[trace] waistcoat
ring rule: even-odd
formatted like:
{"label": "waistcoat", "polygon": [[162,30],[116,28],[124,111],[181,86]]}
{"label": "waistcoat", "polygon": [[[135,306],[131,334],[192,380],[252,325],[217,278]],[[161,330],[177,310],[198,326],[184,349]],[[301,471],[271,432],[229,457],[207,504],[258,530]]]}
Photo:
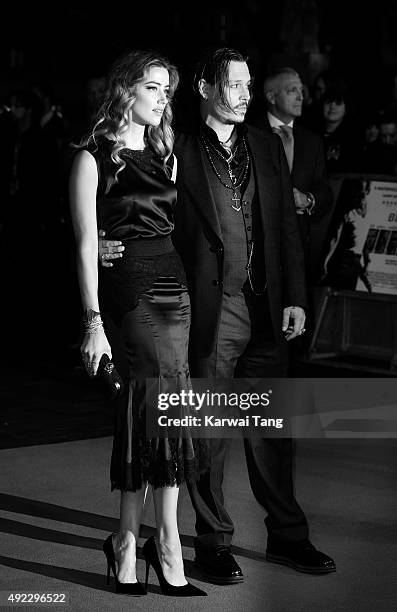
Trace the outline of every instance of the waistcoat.
{"label": "waistcoat", "polygon": [[[224,259],[223,290],[230,295],[234,295],[239,292],[247,279],[247,272],[246,267],[248,259],[247,242],[252,240],[253,234],[253,208],[256,186],[251,162],[247,178],[241,187],[236,191],[240,200],[241,210],[237,211],[232,208],[233,190],[227,188],[220,182],[213,169],[204,148],[202,148],[202,153],[208,178],[215,203],[220,224],[224,249]],[[216,167],[224,183],[231,185],[231,180],[227,170],[227,164],[218,158],[216,162]],[[211,153],[213,157],[217,154]]]}

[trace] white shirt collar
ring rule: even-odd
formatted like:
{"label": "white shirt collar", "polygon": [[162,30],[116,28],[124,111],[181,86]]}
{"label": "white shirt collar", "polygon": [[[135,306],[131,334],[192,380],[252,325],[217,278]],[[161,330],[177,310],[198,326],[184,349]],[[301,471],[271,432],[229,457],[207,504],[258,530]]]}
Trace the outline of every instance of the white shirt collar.
{"label": "white shirt collar", "polygon": [[268,118],[271,128],[277,128],[281,126],[282,125],[287,125],[292,128],[293,128],[294,120],[292,120],[287,124],[286,124],[269,112],[267,114]]}

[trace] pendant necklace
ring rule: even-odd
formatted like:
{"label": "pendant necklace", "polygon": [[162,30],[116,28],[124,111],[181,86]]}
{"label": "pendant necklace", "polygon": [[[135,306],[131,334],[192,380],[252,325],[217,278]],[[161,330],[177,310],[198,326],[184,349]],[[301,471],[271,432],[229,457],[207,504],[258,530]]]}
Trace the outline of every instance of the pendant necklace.
{"label": "pendant necklace", "polygon": [[[242,172],[240,180],[238,181],[231,168],[231,163],[234,157],[235,153],[230,150],[230,156],[227,158],[209,141],[203,136],[201,136],[201,140],[204,146],[213,171],[222,185],[228,189],[232,190],[232,208],[237,212],[241,212],[241,198],[238,194],[238,190],[244,182],[247,176],[250,163],[250,159],[245,139],[242,140],[246,156],[244,169]],[[210,150],[210,146],[226,164],[229,177],[230,176],[231,186],[224,182],[215,165]],[[228,150],[229,146],[224,148]]]}

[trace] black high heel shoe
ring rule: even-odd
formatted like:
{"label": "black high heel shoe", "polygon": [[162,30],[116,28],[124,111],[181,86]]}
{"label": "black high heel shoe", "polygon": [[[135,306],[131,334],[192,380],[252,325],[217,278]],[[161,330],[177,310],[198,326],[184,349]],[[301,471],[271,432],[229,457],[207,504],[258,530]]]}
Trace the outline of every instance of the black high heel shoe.
{"label": "black high heel shoe", "polygon": [[122,583],[118,581],[116,570],[116,564],[114,550],[112,540],[112,535],[110,535],[103,544],[103,550],[105,554],[107,561],[107,586],[110,582],[110,568],[112,569],[115,580],[116,586],[116,592],[119,593],[137,596],[143,595],[147,594],[145,589],[142,584],[138,581],[135,583]]}
{"label": "black high heel shoe", "polygon": [[207,596],[206,592],[189,583],[181,586],[175,586],[170,584],[166,579],[162,570],[158,554],[154,537],[152,535],[145,543],[142,550],[146,561],[146,574],[145,587],[147,590],[148,584],[148,578],[151,564],[157,576],[162,594],[166,595],[186,597],[195,596]]}

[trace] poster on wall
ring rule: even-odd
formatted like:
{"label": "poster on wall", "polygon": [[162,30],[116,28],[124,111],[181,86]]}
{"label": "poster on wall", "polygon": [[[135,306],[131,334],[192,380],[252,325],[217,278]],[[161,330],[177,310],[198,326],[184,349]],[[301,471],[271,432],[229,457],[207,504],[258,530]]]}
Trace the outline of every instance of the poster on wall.
{"label": "poster on wall", "polygon": [[372,180],[366,177],[350,175],[340,179],[335,191],[336,199],[334,214],[330,234],[331,238],[327,255],[324,264],[324,273],[322,283],[336,288],[363,291],[371,293],[397,294],[397,181]]}

